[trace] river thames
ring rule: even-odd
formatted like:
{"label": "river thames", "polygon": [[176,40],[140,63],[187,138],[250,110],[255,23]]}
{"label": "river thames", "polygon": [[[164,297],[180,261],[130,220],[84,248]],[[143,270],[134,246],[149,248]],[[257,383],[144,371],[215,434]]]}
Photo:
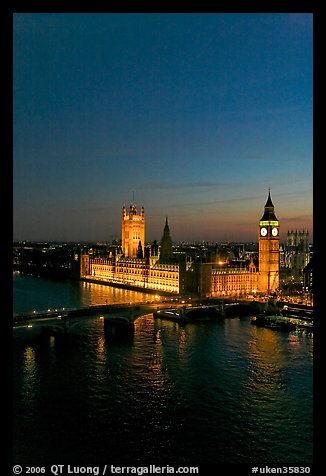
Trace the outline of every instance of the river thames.
{"label": "river thames", "polygon": [[[13,339],[13,374],[14,414],[13,433],[14,463],[22,465],[62,464],[171,465],[180,466],[229,463],[296,465],[306,466],[313,464],[313,333],[303,331],[281,332],[251,325],[249,316],[196,323],[181,324],[153,318],[152,313],[136,319],[134,335],[130,338],[113,340],[104,334],[103,323],[98,314],[83,319],[73,327],[68,340],[52,336],[32,339]],[[133,302],[154,299],[151,295],[88,283],[49,280],[16,274],[14,278],[14,312],[75,307],[116,302]]]}

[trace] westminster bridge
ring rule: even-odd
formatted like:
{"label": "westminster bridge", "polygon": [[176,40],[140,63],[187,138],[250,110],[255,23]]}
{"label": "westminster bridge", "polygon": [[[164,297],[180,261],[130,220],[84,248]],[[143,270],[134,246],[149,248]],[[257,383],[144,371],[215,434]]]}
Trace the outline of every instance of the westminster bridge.
{"label": "westminster bridge", "polygon": [[58,309],[42,311],[34,311],[26,313],[14,314],[13,319],[14,336],[27,335],[21,332],[26,328],[31,336],[42,333],[49,334],[69,334],[72,328],[76,326],[84,317],[92,317],[104,320],[104,330],[108,333],[113,335],[133,332],[136,319],[144,315],[168,308],[186,308],[190,310],[203,305],[213,305],[225,306],[226,317],[231,317],[242,314],[262,313],[266,310],[278,312],[281,308],[284,313],[304,315],[308,319],[313,317],[313,307],[290,303],[285,301],[268,303],[262,301],[222,299],[213,299],[205,300],[198,298],[187,299],[177,298],[172,299],[164,298],[160,300],[132,303],[95,305],[76,309]]}
{"label": "westminster bridge", "polygon": [[[66,308],[43,311],[35,311],[26,313],[14,314],[13,321],[14,336],[19,334],[25,328],[29,329],[29,335],[36,334],[40,331],[44,333],[69,334],[71,329],[80,322],[84,317],[91,317],[103,319],[106,328],[107,323],[111,324],[112,329],[123,326],[124,330],[133,328],[135,320],[140,316],[151,313],[156,310],[159,304],[163,306],[171,306],[171,303],[166,303],[150,302],[146,302],[119,304],[110,304],[90,306],[74,309],[66,309]],[[176,303],[176,305],[185,305]]]}

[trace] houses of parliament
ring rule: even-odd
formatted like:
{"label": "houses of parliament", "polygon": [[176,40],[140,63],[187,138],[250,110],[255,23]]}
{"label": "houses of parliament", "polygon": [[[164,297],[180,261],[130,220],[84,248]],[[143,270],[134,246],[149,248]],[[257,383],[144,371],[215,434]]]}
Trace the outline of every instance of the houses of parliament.
{"label": "houses of parliament", "polygon": [[122,209],[122,222],[121,245],[109,251],[106,257],[97,257],[92,255],[92,250],[85,251],[78,256],[79,272],[79,277],[83,279],[115,285],[122,285],[144,291],[153,291],[183,294],[188,292],[207,297],[238,296],[242,295],[271,294],[277,291],[279,287],[279,222],[275,215],[273,203],[269,192],[262,216],[258,224],[258,261],[251,258],[246,265],[237,265],[233,266],[220,261],[216,256],[212,256],[208,259],[201,259],[197,260],[185,253],[174,253],[168,221],[166,217],[162,238],[159,244],[155,241],[152,245],[145,246],[145,210],[143,205],[139,212],[135,204],[131,204],[128,211],[124,205]]}

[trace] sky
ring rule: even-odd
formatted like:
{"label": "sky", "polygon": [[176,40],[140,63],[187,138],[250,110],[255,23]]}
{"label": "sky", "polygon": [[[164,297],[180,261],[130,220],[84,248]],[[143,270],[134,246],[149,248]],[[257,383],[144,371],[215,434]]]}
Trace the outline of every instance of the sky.
{"label": "sky", "polygon": [[313,177],[313,15],[307,13],[15,13],[13,24],[13,239],[36,241],[110,241],[121,238],[122,207],[134,201],[138,207],[145,206],[146,241],[161,240],[167,215],[173,241],[257,241],[258,224],[270,189],[276,215],[280,222],[281,241],[285,241],[288,230],[308,230],[312,242]]}

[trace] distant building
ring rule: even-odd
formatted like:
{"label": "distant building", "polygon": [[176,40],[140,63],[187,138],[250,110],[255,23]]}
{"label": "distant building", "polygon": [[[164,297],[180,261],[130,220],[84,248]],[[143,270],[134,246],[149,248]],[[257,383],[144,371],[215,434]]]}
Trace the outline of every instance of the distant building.
{"label": "distant building", "polygon": [[313,292],[313,260],[311,257],[311,259],[308,264],[307,264],[303,270],[303,292],[305,293],[312,294]]}
{"label": "distant building", "polygon": [[301,275],[305,266],[310,262],[310,257],[309,232],[304,230],[292,230],[287,232],[287,238],[285,246],[282,250],[282,267],[289,269],[295,275]]}
{"label": "distant building", "polygon": [[274,206],[269,192],[262,217],[259,222],[258,229],[258,263],[250,253],[248,260],[237,258],[233,252],[217,247],[213,256],[204,253],[198,258],[193,255],[189,256],[183,252],[174,253],[167,217],[159,246],[156,241],[150,246],[145,246],[145,211],[142,205],[139,215],[135,203],[130,205],[128,214],[124,206],[122,210],[122,233],[121,248],[117,247],[114,253],[110,252],[106,258],[93,256],[90,252],[82,252],[80,258],[80,277],[90,279],[109,282],[113,284],[122,284],[137,288],[178,293],[192,292],[204,296],[233,296],[275,293],[279,287],[279,222],[274,213]]}

